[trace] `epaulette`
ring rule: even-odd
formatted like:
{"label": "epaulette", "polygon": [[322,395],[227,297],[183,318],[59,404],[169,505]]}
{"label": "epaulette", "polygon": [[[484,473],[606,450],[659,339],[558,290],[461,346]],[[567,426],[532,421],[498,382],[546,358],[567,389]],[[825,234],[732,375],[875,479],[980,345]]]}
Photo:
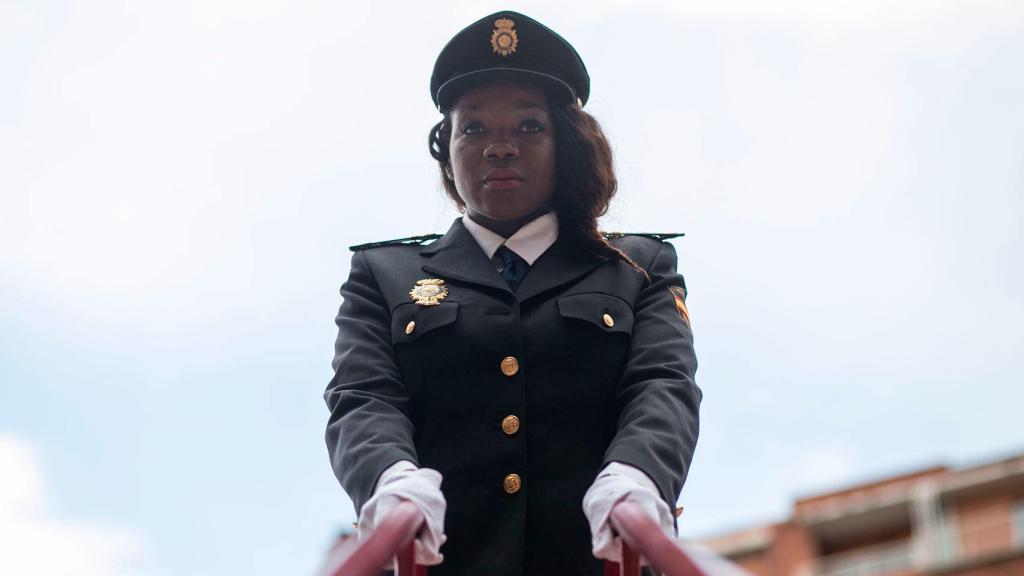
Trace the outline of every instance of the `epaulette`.
{"label": "epaulette", "polygon": [[649,238],[661,241],[684,236],[686,233],[644,233],[622,232],[602,232],[602,235],[607,239],[612,239],[621,238],[627,236],[637,236]]}
{"label": "epaulette", "polygon": [[351,246],[348,248],[354,252],[371,248],[393,245],[421,245],[426,242],[438,239],[443,235],[439,234],[428,234],[423,235],[391,240],[373,242]]}

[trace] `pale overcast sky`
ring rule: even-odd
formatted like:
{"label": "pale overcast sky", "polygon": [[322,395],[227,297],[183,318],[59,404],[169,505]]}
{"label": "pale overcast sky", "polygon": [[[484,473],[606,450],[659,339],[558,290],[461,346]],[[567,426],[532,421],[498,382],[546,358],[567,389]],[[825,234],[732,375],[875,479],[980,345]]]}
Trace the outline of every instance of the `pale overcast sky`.
{"label": "pale overcast sky", "polygon": [[1023,401],[1024,245],[1024,4],[1016,1],[664,2],[454,2],[0,1],[0,573],[25,575],[134,576],[313,574],[334,534],[353,520],[355,512],[331,473],[322,437],[339,286],[348,273],[348,245],[447,229],[452,217],[426,149],[427,130],[438,118],[428,95],[429,72],[440,47],[463,26],[497,9],[514,8],[547,23],[576,45],[593,77],[590,111],[603,122],[615,148],[622,187],[605,229],[687,232],[676,244],[689,289],[704,396],[701,440],[683,498],[682,534],[692,538],[783,517],[794,496],[935,463],[965,464],[1024,451]]}

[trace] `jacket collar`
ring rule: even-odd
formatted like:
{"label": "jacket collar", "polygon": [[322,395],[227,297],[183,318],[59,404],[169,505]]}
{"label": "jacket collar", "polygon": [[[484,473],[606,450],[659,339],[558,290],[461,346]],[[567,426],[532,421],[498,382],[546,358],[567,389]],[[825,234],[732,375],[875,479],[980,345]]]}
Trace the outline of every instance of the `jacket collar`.
{"label": "jacket collar", "polygon": [[465,227],[459,217],[441,238],[423,248],[420,253],[429,259],[421,268],[425,271],[438,276],[486,286],[511,293],[511,289],[485,254],[477,242]]}
{"label": "jacket collar", "polygon": [[[429,259],[422,267],[424,271],[445,278],[486,286],[512,295],[512,291],[459,218],[455,220],[446,234],[440,239],[422,249],[420,254]],[[521,303],[544,292],[572,281],[588,273],[607,259],[595,256],[582,256],[577,252],[570,250],[561,234],[559,239],[536,260],[515,295]]]}
{"label": "jacket collar", "polygon": [[526,261],[531,266],[557,239],[559,230],[557,216],[554,211],[549,211],[526,224],[509,237],[505,238],[477,223],[467,216],[462,219],[463,225],[475,239],[488,257],[493,260],[496,252],[500,246],[504,245]]}

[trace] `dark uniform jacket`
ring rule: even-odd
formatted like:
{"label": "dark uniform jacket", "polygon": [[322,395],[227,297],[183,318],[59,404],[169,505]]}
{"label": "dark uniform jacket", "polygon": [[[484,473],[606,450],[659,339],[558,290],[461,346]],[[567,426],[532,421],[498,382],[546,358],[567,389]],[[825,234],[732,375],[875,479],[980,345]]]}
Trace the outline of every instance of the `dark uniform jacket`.
{"label": "dark uniform jacket", "polygon": [[[444,563],[429,570],[432,575],[601,575],[601,564],[591,555],[589,527],[581,509],[582,497],[603,466],[615,460],[637,467],[650,476],[671,508],[685,480],[697,438],[700,391],[694,381],[696,362],[685,307],[675,301],[686,292],[672,245],[652,238],[628,235],[611,241],[650,273],[650,281],[623,261],[572,253],[560,239],[538,258],[515,294],[458,218],[445,236],[430,245],[387,245],[355,251],[348,280],[343,284],[333,376],[325,394],[330,413],[326,436],[333,469],[358,510],[371,495],[381,471],[403,458],[441,472],[446,500]],[[409,291],[422,279],[443,279],[449,294],[436,306],[415,303]],[[519,418],[518,430],[503,429],[502,422],[509,415]],[[518,491],[508,493],[510,473],[522,478]]]}

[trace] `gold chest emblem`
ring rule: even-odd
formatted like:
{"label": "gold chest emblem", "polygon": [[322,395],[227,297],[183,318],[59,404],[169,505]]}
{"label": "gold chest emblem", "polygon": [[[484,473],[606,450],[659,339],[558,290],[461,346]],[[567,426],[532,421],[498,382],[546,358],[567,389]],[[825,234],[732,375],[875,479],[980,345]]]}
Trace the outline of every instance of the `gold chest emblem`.
{"label": "gold chest emblem", "polygon": [[494,52],[504,57],[508,56],[516,51],[518,44],[518,37],[514,28],[514,21],[506,18],[502,18],[495,21],[495,28],[492,33],[491,42],[492,48]]}
{"label": "gold chest emblem", "polygon": [[424,306],[429,306],[438,305],[440,301],[444,300],[448,294],[448,290],[443,279],[423,279],[417,281],[416,284],[409,293],[415,303]]}

